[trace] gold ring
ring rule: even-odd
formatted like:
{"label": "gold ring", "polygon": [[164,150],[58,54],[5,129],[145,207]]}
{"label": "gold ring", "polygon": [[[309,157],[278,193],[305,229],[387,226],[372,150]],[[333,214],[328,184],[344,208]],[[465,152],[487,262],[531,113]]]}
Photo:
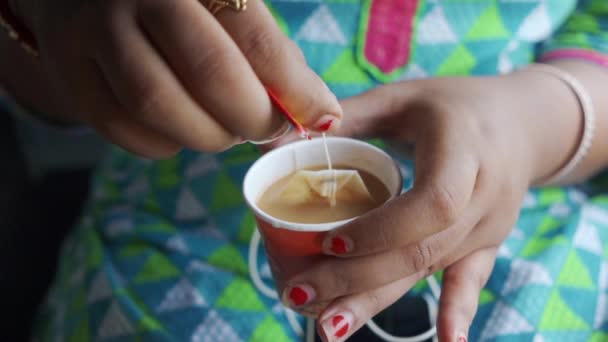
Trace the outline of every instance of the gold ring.
{"label": "gold ring", "polygon": [[215,16],[222,8],[228,7],[238,12],[241,12],[247,9],[247,0],[209,0],[206,6],[211,13]]}

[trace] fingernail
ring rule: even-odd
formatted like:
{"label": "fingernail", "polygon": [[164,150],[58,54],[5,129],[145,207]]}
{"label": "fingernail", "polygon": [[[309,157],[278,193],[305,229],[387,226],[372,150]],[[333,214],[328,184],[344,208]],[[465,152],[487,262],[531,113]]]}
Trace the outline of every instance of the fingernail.
{"label": "fingernail", "polygon": [[289,306],[298,307],[304,305],[311,301],[315,296],[315,292],[313,288],[307,285],[298,285],[287,288],[284,292],[284,296],[286,300],[291,305]]}
{"label": "fingernail", "polygon": [[467,342],[467,338],[465,334],[463,333],[459,333],[457,338],[457,342]]}
{"label": "fingernail", "polygon": [[322,328],[325,335],[330,341],[341,341],[344,336],[346,336],[349,331],[353,325],[353,315],[349,312],[343,311],[332,316],[328,318],[321,323]]}
{"label": "fingernail", "polygon": [[325,132],[329,131],[334,123],[335,119],[335,117],[328,115],[324,115],[322,118],[317,121],[316,125],[313,126],[315,130],[321,132]]}
{"label": "fingernail", "polygon": [[329,253],[327,254],[341,255],[352,251],[352,247],[353,243],[349,238],[341,236],[335,236],[325,240],[324,249]]}

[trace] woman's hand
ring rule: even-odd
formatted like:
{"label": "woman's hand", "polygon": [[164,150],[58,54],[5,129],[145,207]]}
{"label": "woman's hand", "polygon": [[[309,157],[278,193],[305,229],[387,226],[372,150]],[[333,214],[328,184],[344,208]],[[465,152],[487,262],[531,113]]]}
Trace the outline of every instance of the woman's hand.
{"label": "woman's hand", "polygon": [[[342,103],[346,114],[340,134],[351,136],[378,136],[415,145],[415,178],[413,188],[403,195],[347,225],[328,233],[323,243],[324,251],[328,256],[323,262],[287,281],[282,291],[284,301],[301,312],[316,315],[319,307],[333,301],[320,316],[320,325],[326,337],[341,341],[359,328],[369,319],[399,298],[417,281],[441,269],[446,269],[439,321],[441,341],[455,341],[466,334],[475,312],[478,293],[491,272],[496,250],[509,233],[517,218],[523,197],[532,183],[553,173],[569,156],[576,143],[579,128],[576,123],[563,124],[557,115],[551,122],[552,109],[561,104],[552,97],[564,94],[568,105],[576,109],[576,99],[562,83],[544,75],[523,72],[507,76],[488,78],[440,78],[402,83],[382,87]],[[551,141],[552,148],[561,154],[546,153],[547,137],[562,136],[560,141]],[[301,303],[302,296],[294,297],[301,289],[307,294],[307,302]],[[573,111],[569,117],[580,120],[580,114]],[[531,96],[531,89],[544,89]]]}
{"label": "woman's hand", "polygon": [[312,70],[308,68],[301,52],[281,31],[262,1],[249,1],[247,11],[238,12],[226,7],[214,17],[199,0],[172,1],[158,0],[15,0],[13,8],[33,32],[39,44],[42,62],[73,113],[71,119],[89,124],[112,141],[131,151],[150,157],[163,157],[175,154],[182,146],[204,151],[221,151],[243,140],[262,140],[269,137],[281,127],[284,120],[273,108],[265,88],[271,89],[304,126],[314,129],[333,119],[336,128],[341,117],[341,109],[335,97]]}

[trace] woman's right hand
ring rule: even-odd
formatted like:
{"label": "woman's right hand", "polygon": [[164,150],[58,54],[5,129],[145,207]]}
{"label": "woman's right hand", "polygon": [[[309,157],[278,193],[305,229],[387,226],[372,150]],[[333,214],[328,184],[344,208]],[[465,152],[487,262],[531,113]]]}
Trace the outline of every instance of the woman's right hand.
{"label": "woman's right hand", "polygon": [[339,103],[321,79],[308,67],[300,50],[282,33],[269,11],[261,0],[249,1],[247,11],[238,12],[226,7],[213,16],[199,0],[15,0],[13,8],[34,34],[39,44],[41,61],[74,114],[71,119],[90,125],[110,140],[126,149],[144,156],[159,158],[170,156],[183,147],[212,152],[223,150],[243,140],[263,140],[273,135],[284,124],[284,119],[273,107],[265,88],[271,89],[304,126],[314,130],[332,119],[337,127],[342,115]]}

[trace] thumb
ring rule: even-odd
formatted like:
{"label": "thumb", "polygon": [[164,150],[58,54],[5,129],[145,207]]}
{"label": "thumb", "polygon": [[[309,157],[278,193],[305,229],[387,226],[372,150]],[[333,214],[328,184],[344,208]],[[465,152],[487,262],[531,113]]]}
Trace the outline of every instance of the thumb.
{"label": "thumb", "polygon": [[445,270],[441,295],[438,322],[438,333],[440,341],[466,342],[469,328],[474,318],[477,308],[479,295],[481,290],[487,281],[492,271],[496,254],[496,248],[486,248],[475,252],[453,264]]}

